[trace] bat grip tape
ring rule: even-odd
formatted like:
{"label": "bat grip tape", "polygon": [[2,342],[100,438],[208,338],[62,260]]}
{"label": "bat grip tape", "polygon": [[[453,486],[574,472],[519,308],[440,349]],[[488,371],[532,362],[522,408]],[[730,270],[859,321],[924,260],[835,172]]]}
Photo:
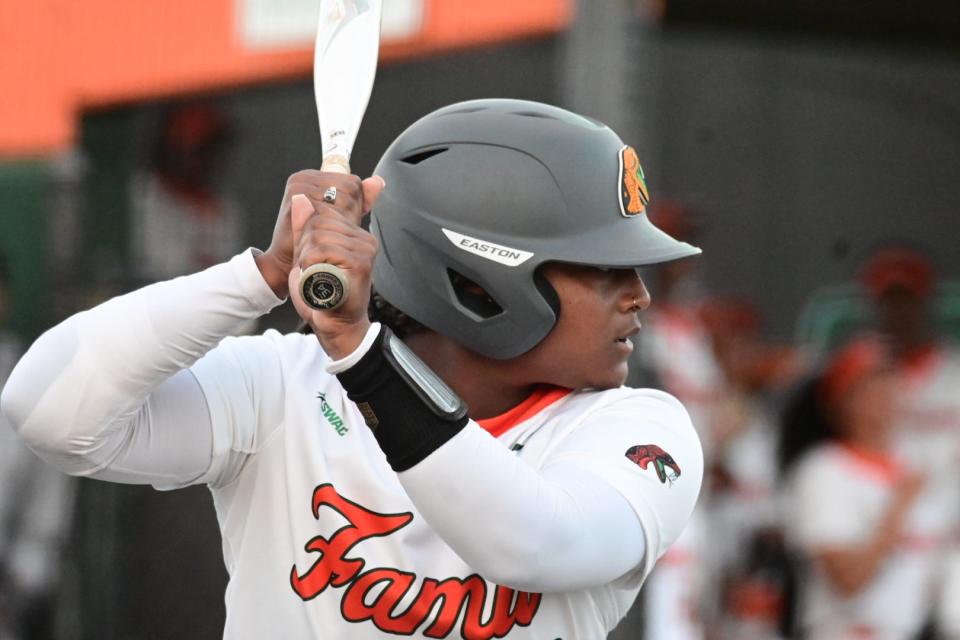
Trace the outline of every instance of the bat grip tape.
{"label": "bat grip tape", "polygon": [[382,326],[377,337],[365,355],[354,366],[336,375],[350,400],[356,403],[392,469],[398,473],[416,465],[464,428],[468,421],[466,404],[386,326]]}

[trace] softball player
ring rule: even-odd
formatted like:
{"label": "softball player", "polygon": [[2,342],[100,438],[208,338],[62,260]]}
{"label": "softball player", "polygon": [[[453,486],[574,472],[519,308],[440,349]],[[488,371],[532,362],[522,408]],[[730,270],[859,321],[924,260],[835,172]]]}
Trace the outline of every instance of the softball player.
{"label": "softball player", "polygon": [[867,638],[882,640],[906,640],[918,637],[931,612],[931,598],[953,518],[952,504],[925,502],[920,498],[930,480],[907,465],[894,444],[893,433],[899,390],[888,345],[874,337],[862,337],[841,348],[827,366],[817,392],[835,432],[801,457],[787,479],[784,505],[785,529],[794,547],[809,561],[801,597],[801,624],[805,637],[814,640],[841,640]]}
{"label": "softball player", "polygon": [[[646,186],[636,153],[604,125],[551,106],[507,99],[455,104],[420,119],[391,144],[371,179],[303,171],[290,178],[272,241],[267,251],[250,250],[203,272],[150,286],[74,316],[41,337],[18,365],[2,397],[2,409],[36,452],[68,473],[170,489],[203,482],[213,491],[228,572],[226,638],[349,638],[602,638],[623,617],[652,566],[683,529],[694,507],[702,476],[702,451],[684,408],[668,393],[622,388],[639,314],[650,299],[635,267],[694,255],[700,251],[659,231],[645,218]],[[280,304],[304,267],[321,262],[336,264],[349,275],[350,297],[335,311],[317,312],[291,296],[310,333],[226,338],[232,329]],[[360,227],[362,214],[374,207],[370,233]]]}

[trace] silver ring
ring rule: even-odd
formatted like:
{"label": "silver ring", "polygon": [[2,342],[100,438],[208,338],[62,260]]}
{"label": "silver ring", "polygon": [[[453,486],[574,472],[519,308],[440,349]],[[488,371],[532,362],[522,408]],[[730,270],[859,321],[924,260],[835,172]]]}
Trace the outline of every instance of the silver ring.
{"label": "silver ring", "polygon": [[334,204],[337,196],[337,191],[336,187],[332,186],[326,189],[323,195],[323,200],[328,203]]}

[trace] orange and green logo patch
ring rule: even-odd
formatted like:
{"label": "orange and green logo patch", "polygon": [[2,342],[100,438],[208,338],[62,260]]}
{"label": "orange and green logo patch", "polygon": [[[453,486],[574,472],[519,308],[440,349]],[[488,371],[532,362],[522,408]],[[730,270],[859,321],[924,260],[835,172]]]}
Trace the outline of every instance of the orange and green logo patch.
{"label": "orange and green logo patch", "polygon": [[681,469],[672,456],[657,445],[647,444],[649,445],[637,445],[629,448],[625,453],[627,458],[644,470],[652,463],[657,476],[661,483],[670,485],[681,476]]}
{"label": "orange and green logo patch", "polygon": [[644,213],[649,200],[649,194],[645,180],[645,176],[636,151],[631,146],[625,146],[619,152],[619,178],[620,206],[621,214],[625,217],[630,217]]}

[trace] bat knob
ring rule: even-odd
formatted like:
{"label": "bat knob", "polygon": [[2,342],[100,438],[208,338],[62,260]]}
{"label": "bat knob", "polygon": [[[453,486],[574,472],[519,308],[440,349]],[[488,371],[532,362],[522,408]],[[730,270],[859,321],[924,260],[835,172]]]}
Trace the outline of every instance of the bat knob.
{"label": "bat knob", "polygon": [[320,311],[336,309],[346,300],[349,292],[347,276],[343,270],[334,265],[325,263],[312,265],[301,273],[300,288],[303,299],[310,307]]}

